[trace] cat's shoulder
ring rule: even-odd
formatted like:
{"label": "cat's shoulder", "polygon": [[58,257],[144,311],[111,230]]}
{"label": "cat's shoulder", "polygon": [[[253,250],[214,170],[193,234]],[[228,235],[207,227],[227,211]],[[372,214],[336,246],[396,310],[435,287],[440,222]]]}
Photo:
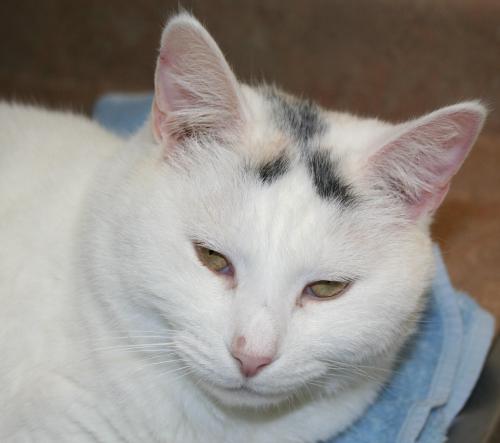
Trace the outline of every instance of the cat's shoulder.
{"label": "cat's shoulder", "polygon": [[39,189],[47,189],[48,185],[55,184],[60,187],[77,186],[80,181],[91,175],[98,165],[118,151],[123,145],[123,139],[113,134],[86,116],[70,111],[59,111],[30,105],[0,101],[0,211],[6,207],[2,202],[2,195],[10,200],[19,200],[17,194],[23,190],[23,194],[35,192]]}

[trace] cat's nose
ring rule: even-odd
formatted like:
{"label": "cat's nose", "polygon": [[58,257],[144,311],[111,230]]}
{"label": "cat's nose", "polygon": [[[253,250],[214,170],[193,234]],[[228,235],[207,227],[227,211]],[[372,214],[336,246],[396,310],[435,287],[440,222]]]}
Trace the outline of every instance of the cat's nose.
{"label": "cat's nose", "polygon": [[233,350],[232,355],[234,359],[238,361],[240,366],[240,370],[245,377],[251,377],[255,376],[258,372],[273,361],[273,358],[268,356],[254,355],[249,355]]}
{"label": "cat's nose", "polygon": [[233,341],[231,349],[231,354],[235,360],[239,363],[241,373],[246,377],[253,377],[262,369],[273,361],[274,355],[266,354],[260,354],[253,352],[248,352],[246,345],[246,341],[245,337],[240,335]]}

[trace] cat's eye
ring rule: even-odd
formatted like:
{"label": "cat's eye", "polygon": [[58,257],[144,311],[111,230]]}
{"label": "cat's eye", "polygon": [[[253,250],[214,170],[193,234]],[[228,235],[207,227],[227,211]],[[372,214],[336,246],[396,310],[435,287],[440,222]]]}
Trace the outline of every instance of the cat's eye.
{"label": "cat's eye", "polygon": [[229,260],[225,256],[218,252],[200,245],[195,245],[195,249],[198,257],[202,264],[215,273],[230,276],[234,275],[234,270],[233,266]]}
{"label": "cat's eye", "polygon": [[342,294],[346,289],[349,285],[349,282],[335,281],[328,281],[324,280],[322,281],[318,281],[310,284],[305,288],[304,292],[308,295],[314,298],[321,299],[330,299],[338,296]]}

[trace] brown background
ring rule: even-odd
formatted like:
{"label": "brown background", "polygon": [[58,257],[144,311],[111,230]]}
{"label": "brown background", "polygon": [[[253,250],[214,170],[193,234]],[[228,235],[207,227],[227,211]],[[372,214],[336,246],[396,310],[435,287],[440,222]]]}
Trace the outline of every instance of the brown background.
{"label": "brown background", "polygon": [[[183,7],[194,12],[206,25],[217,40],[241,79],[252,82],[265,79],[298,94],[309,96],[326,106],[389,119],[402,120],[463,99],[482,98],[492,111],[484,132],[461,172],[457,176],[451,190],[436,219],[433,236],[441,245],[455,285],[469,292],[500,318],[500,113],[496,111],[500,105],[500,2],[496,0],[313,0],[258,0],[252,1],[202,0],[182,2]],[[156,49],[164,20],[179,7],[177,0],[70,0],[2,0],[0,4],[0,96],[90,112],[92,104],[99,94],[113,90],[140,91],[151,89]]]}

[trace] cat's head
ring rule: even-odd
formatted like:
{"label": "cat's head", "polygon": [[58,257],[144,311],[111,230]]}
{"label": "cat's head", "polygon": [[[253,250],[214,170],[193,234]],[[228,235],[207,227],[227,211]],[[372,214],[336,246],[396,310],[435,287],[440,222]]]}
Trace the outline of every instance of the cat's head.
{"label": "cat's head", "polygon": [[252,88],[238,82],[213,39],[196,20],[185,14],[170,19],[163,33],[155,78],[155,95],[147,142],[137,137],[136,161],[116,191],[115,213],[120,213],[110,230],[121,290],[115,297],[133,329],[168,330],[174,351],[202,388],[225,404],[259,406],[277,403],[303,389],[339,389],[352,381],[379,378],[416,324],[434,268],[428,228],[433,214],[446,194],[451,178],[458,170],[480,131],[486,112],[479,102],[460,103],[398,125],[329,111],[269,87]]}

